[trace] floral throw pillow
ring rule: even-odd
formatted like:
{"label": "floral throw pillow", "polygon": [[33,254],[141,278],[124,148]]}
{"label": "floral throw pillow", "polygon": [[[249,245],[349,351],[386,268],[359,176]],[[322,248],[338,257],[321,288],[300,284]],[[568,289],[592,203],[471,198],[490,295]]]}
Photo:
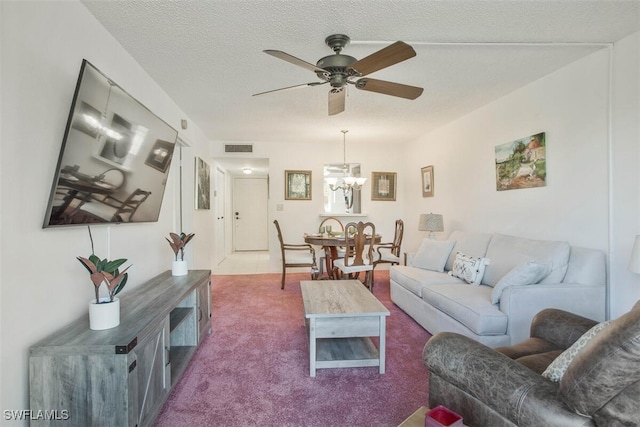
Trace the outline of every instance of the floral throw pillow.
{"label": "floral throw pillow", "polygon": [[479,285],[484,274],[485,268],[490,262],[490,260],[486,258],[477,258],[458,252],[457,253],[453,265],[453,269],[448,274],[461,279],[468,283],[475,285]]}
{"label": "floral throw pillow", "polygon": [[603,329],[611,322],[607,321],[595,325],[579,338],[574,344],[559,355],[546,369],[542,374],[542,376],[554,382],[558,382],[561,380],[569,366],[578,353]]}

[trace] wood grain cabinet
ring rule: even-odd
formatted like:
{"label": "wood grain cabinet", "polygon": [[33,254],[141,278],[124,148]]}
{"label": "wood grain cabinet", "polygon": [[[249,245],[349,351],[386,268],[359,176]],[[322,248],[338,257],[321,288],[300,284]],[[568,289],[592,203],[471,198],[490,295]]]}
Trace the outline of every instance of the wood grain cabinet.
{"label": "wood grain cabinet", "polygon": [[175,277],[168,270],[121,297],[121,323],[117,328],[101,331],[89,330],[87,315],[31,347],[29,357],[30,395],[30,409],[45,416],[31,422],[31,426],[98,426],[103,427],[150,426],[159,413],[173,386],[181,376],[202,340],[211,330],[210,287],[210,270],[191,270],[188,275]]}

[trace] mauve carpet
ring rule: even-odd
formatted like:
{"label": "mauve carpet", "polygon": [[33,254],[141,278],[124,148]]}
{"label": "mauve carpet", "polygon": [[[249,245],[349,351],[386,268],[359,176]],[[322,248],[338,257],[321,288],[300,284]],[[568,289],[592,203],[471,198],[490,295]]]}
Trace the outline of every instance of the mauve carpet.
{"label": "mauve carpet", "polygon": [[308,345],[303,320],[300,280],[308,280],[308,274],[288,274],[285,289],[280,290],[280,274],[212,276],[212,334],[206,338],[168,399],[154,427],[214,426],[397,426],[419,407],[428,403],[427,371],[421,360],[422,349],[430,335],[390,301],[388,270],[376,271],[374,294],[392,313],[387,319],[387,351],[386,374],[380,375],[377,367],[326,369],[317,370],[316,379],[309,376]]}

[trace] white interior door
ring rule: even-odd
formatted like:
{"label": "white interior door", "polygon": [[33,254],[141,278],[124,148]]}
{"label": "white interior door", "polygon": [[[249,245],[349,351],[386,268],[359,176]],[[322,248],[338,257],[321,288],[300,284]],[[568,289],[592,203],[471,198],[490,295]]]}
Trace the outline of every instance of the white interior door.
{"label": "white interior door", "polygon": [[234,177],[233,196],[234,249],[236,251],[264,251],[268,250],[268,185],[267,178],[257,177],[253,178],[243,177]]}
{"label": "white interior door", "polygon": [[226,256],[225,245],[226,240],[225,225],[225,172],[218,167],[217,166],[215,171],[214,194],[215,223],[214,227],[215,239],[214,247],[215,265],[217,265],[224,260]]}

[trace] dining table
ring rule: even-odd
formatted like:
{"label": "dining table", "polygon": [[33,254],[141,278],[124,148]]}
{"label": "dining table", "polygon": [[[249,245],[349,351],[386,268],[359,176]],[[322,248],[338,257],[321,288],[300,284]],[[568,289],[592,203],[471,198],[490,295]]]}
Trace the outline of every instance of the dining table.
{"label": "dining table", "polygon": [[[102,180],[97,177],[91,177],[82,174],[65,171],[59,175],[58,184],[58,188],[66,191],[63,204],[55,211],[51,215],[53,221],[64,222],[71,222],[76,209],[77,210],[95,194],[102,195],[108,195],[113,193],[116,189],[114,185],[108,182]],[[68,212],[68,209],[74,199],[79,199],[78,205],[73,212]]]}
{"label": "dining table", "polygon": [[[325,253],[325,264],[327,271],[328,279],[334,279],[333,266],[334,260],[338,258],[338,247],[346,247],[347,243],[344,232],[336,233],[322,233],[305,234],[304,239],[306,243],[313,245],[321,246]],[[381,234],[374,234],[373,239],[376,244],[381,242]],[[371,235],[367,235],[365,242],[368,245],[371,241]]]}

